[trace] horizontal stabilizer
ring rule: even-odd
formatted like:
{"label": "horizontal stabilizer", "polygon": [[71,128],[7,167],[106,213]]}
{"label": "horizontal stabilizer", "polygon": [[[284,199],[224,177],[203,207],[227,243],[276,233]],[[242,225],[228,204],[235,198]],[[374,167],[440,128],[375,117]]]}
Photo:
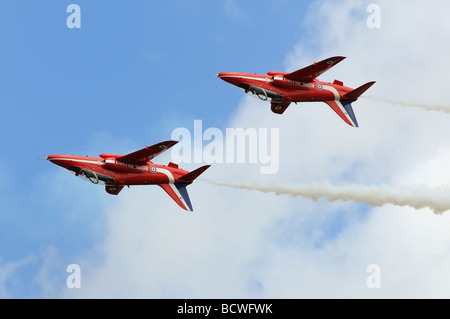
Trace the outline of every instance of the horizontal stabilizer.
{"label": "horizontal stabilizer", "polygon": [[185,175],[178,178],[180,180],[187,183],[191,183],[194,180],[200,175],[207,169],[211,166],[209,165],[205,165]]}
{"label": "horizontal stabilizer", "polygon": [[367,90],[376,82],[374,81],[370,82],[369,82],[349,92],[344,95],[345,98],[353,99],[357,99],[360,96]]}

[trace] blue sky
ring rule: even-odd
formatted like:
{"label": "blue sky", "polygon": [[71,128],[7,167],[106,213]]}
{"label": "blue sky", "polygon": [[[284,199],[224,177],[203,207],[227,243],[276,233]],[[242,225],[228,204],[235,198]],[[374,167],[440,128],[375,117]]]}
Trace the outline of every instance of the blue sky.
{"label": "blue sky", "polygon": [[[98,153],[131,151],[169,138],[175,127],[191,127],[193,119],[202,119],[205,126],[223,127],[242,96],[240,92],[209,76],[224,71],[264,72],[269,69],[285,69],[284,54],[301,38],[302,18],[308,2],[290,1],[265,2],[249,1],[239,3],[232,1],[80,1],[50,1],[45,4],[33,1],[2,2],[0,11],[1,73],[0,80],[2,113],[1,136],[2,192],[0,224],[1,263],[32,257],[34,261],[19,269],[17,279],[6,284],[13,297],[40,297],[32,279],[40,262],[38,257],[43,247],[52,246],[70,255],[89,248],[104,236],[105,220],[98,198],[88,198],[94,190],[90,187],[84,195],[74,193],[70,196],[76,204],[67,207],[67,197],[49,198],[48,186],[58,168],[38,159],[50,154],[88,154],[95,157]],[[69,29],[66,25],[67,5],[77,3],[81,9],[81,29]],[[75,187],[80,190],[87,186],[75,179],[64,179],[60,189]]]}
{"label": "blue sky", "polygon": [[[225,188],[199,182],[189,187],[195,213],[184,215],[158,187],[134,187],[113,198],[101,188],[82,182],[62,169],[38,158],[51,154],[97,155],[101,153],[127,153],[170,138],[173,130],[181,126],[192,130],[194,120],[201,119],[204,127],[276,127],[280,129],[280,169],[277,174],[262,176],[258,167],[221,164],[215,165],[204,174],[211,179],[263,184],[327,183],[341,185],[418,185],[445,187],[448,183],[447,164],[450,160],[448,114],[396,106],[385,100],[424,101],[422,90],[434,90],[436,83],[445,83],[445,75],[435,70],[449,68],[447,58],[438,54],[449,50],[441,37],[450,34],[445,0],[434,7],[412,0],[406,10],[402,4],[385,1],[287,1],[94,1],[46,1],[45,5],[31,0],[3,2],[0,6],[0,93],[1,117],[0,284],[0,298],[95,297],[177,297],[181,298],[236,297],[449,297],[441,282],[448,283],[449,252],[448,215],[436,216],[431,210],[385,205],[378,207],[346,201],[327,201]],[[326,105],[314,103],[291,107],[285,117],[273,116],[265,103],[245,97],[241,91],[210,75],[228,71],[263,73],[273,70],[284,71],[298,69],[320,59],[337,55],[349,57],[319,79],[329,81],[338,79],[351,86],[377,80],[369,95],[386,101],[362,99],[353,107],[361,127],[356,130],[345,125]],[[373,263],[382,266],[384,290],[368,290],[365,283],[367,265]],[[367,4],[377,2],[382,10],[382,28],[376,31],[366,27]],[[66,265],[78,263],[82,270],[82,289],[66,289]],[[81,7],[81,29],[66,28],[67,6],[73,2]],[[431,100],[445,106],[450,98],[446,90],[438,90]],[[154,161],[165,165],[170,159],[166,153]],[[404,284],[414,282],[417,292]]]}

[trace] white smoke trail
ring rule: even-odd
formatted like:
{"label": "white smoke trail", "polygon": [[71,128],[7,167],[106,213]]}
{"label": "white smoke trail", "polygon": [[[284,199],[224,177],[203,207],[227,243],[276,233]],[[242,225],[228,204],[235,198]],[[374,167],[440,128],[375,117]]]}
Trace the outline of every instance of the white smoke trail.
{"label": "white smoke trail", "polygon": [[450,113],[450,105],[429,104],[413,103],[398,101],[396,100],[382,99],[369,96],[360,96],[363,98],[369,99],[375,101],[396,105],[404,107],[414,107],[423,109],[427,111],[434,111],[441,112]]}
{"label": "white smoke trail", "polygon": [[289,186],[272,185],[268,186],[234,183],[206,181],[212,184],[219,186],[223,186],[258,191],[266,193],[274,193],[278,195],[284,194],[296,197],[299,196],[312,199],[316,201],[323,197],[329,201],[335,201],[339,200],[348,201],[352,201],[358,203],[366,203],[372,206],[382,206],[386,204],[390,204],[398,206],[408,206],[416,209],[429,208],[436,214],[441,214],[450,209],[450,192],[440,188],[431,188],[423,186],[412,188],[395,188],[387,186],[369,186],[357,185],[335,186],[329,183]]}

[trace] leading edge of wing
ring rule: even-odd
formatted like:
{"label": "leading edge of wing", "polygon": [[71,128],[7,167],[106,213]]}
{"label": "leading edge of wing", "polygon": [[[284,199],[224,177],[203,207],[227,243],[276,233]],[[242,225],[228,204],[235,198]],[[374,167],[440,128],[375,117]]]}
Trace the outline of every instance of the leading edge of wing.
{"label": "leading edge of wing", "polygon": [[177,143],[179,142],[177,141],[170,140],[168,141],[161,142],[151,146],[148,146],[145,148],[126,155],[121,156],[116,158],[119,162],[134,164],[141,164],[145,163],[164,152]]}
{"label": "leading edge of wing", "polygon": [[286,78],[297,81],[301,81],[310,82],[335,65],[345,59],[345,57],[339,56],[334,56],[336,57],[331,57],[318,62],[306,67],[285,75],[283,76]]}

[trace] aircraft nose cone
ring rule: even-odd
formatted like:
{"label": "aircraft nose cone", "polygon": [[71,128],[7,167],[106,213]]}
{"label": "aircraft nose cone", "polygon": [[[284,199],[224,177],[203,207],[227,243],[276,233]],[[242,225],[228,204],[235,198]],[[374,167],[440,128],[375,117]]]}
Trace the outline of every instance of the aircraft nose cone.
{"label": "aircraft nose cone", "polygon": [[58,155],[49,155],[45,158],[49,161],[54,164],[59,165],[60,165],[60,161],[58,161],[57,156]]}
{"label": "aircraft nose cone", "polygon": [[221,78],[224,78],[231,77],[239,75],[239,73],[233,72],[220,72],[216,74],[218,75],[217,76]]}
{"label": "aircraft nose cone", "polygon": [[60,165],[64,162],[61,157],[63,156],[60,155],[48,155],[46,158],[46,159],[54,164],[62,166]]}
{"label": "aircraft nose cone", "polygon": [[236,73],[232,72],[221,72],[217,74],[217,78],[218,77],[224,81],[233,84],[235,84],[236,80],[238,77]]}

